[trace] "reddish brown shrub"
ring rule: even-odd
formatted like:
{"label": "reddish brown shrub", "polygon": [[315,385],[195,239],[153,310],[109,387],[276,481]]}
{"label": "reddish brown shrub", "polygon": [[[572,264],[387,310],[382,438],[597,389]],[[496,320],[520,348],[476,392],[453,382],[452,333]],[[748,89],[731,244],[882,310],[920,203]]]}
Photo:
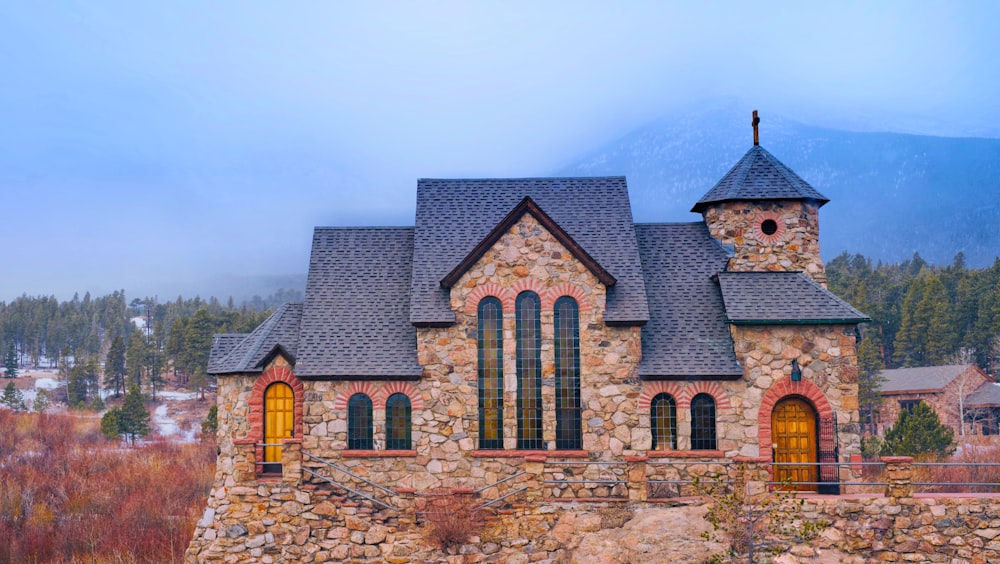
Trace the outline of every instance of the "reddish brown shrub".
{"label": "reddish brown shrub", "polygon": [[463,493],[435,492],[418,498],[417,512],[430,526],[428,537],[444,549],[467,543],[474,536],[480,535],[486,525],[483,513],[476,509],[477,501],[472,495]]}
{"label": "reddish brown shrub", "polygon": [[109,562],[180,562],[211,485],[215,459],[215,445],[154,443],[126,450],[101,438],[97,419],[51,414],[11,414],[0,409],[0,483],[5,484],[0,490],[0,562],[59,562],[82,561]]}

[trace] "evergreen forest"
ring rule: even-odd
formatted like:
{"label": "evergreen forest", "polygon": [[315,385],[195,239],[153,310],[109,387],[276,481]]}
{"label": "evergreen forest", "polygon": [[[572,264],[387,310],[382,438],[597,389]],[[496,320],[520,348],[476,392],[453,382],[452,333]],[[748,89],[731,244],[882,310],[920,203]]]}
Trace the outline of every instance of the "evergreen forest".
{"label": "evergreen forest", "polygon": [[67,382],[67,399],[71,405],[80,406],[95,400],[100,384],[119,397],[134,385],[155,395],[165,371],[172,371],[179,382],[186,384],[192,389],[203,389],[208,382],[206,370],[213,334],[223,332],[250,332],[266,318],[276,306],[286,301],[301,300],[301,291],[281,290],[265,298],[256,297],[236,307],[231,297],[225,305],[215,298],[204,300],[199,297],[163,302],[154,297],[127,301],[125,291],[119,291],[97,298],[75,295],[72,300],[60,302],[54,297],[22,295],[9,303],[0,302],[0,355],[9,366],[4,375],[14,376],[22,366],[57,368]]}
{"label": "evergreen forest", "polygon": [[[163,302],[154,297],[127,301],[124,290],[93,299],[89,294],[61,302],[53,297],[23,295],[9,303],[0,302],[0,354],[10,376],[24,366],[56,367],[66,377],[69,404],[82,405],[96,398],[99,384],[119,396],[134,385],[155,395],[163,372],[172,371],[178,382],[200,390],[208,383],[207,364],[213,333],[249,333],[283,302],[301,300],[301,291],[283,289],[265,298],[257,296],[236,306],[231,297],[225,305],[217,299],[184,298]],[[917,254],[898,264],[875,263],[862,255],[844,253],[826,264],[829,289],[873,319],[861,328],[858,350],[862,406],[875,401],[878,388],[877,371],[886,368],[975,363],[992,375],[1000,363],[1000,258],[984,270],[968,268],[961,252],[948,267],[930,265]]]}

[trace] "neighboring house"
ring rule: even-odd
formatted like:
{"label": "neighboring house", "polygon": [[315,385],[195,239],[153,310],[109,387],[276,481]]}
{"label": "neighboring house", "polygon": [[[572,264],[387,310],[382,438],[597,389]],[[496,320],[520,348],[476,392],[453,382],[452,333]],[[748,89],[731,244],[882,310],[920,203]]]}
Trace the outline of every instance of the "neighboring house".
{"label": "neighboring house", "polygon": [[990,382],[981,386],[966,399],[966,406],[968,410],[966,418],[974,434],[989,435],[1000,435],[1000,383]]}
{"label": "neighboring house", "polygon": [[[884,378],[880,392],[883,399],[879,415],[879,430],[884,432],[895,423],[901,410],[908,409],[923,401],[933,408],[943,423],[954,430],[956,436],[964,433],[959,425],[964,413],[965,425],[964,434],[978,434],[982,432],[982,424],[977,425],[981,409],[990,407],[989,400],[996,399],[989,391],[995,381],[976,365],[948,365],[942,366],[891,369],[881,371],[880,376]],[[977,393],[982,388],[983,394]]]}
{"label": "neighboring house", "polygon": [[[635,224],[625,178],[421,179],[417,184],[414,227],[316,228],[304,302],[284,305],[249,335],[218,335],[213,343],[209,372],[218,376],[219,462],[210,508],[215,516],[201,524],[194,544],[215,542],[213,530],[227,525],[216,506],[243,504],[276,480],[306,493],[329,462],[381,485],[421,492],[443,487],[480,488],[523,473],[530,465],[597,465],[597,475],[624,480],[620,466],[643,460],[725,462],[742,456],[789,462],[848,461],[859,454],[856,325],[870,319],[828,291],[819,249],[818,209],[828,200],[757,144],[693,207],[701,222]],[[564,500],[601,498],[617,491],[604,479],[546,484],[546,495]],[[837,481],[837,469],[805,465],[778,475],[804,482]]]}

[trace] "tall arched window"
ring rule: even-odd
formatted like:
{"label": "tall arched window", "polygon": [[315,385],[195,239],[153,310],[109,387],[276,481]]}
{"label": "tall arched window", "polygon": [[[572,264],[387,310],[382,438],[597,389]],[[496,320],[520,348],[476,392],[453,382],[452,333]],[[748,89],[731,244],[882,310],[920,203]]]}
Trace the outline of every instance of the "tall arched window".
{"label": "tall arched window", "polygon": [[554,307],[555,357],[556,446],[557,449],[582,449],[580,382],[579,324],[578,305],[572,297],[563,296],[556,301]]}
{"label": "tall arched window", "polygon": [[359,393],[351,396],[348,402],[348,449],[355,450],[373,450],[373,432],[372,401],[367,395]]}
{"label": "tall arched window", "polygon": [[716,412],[714,399],[710,394],[700,393],[693,398],[691,402],[691,450],[713,450],[717,449],[716,436]]}
{"label": "tall arched window", "polygon": [[517,449],[544,449],[542,437],[541,368],[541,336],[540,301],[538,295],[529,291],[518,295],[515,308],[516,313],[517,377],[518,386],[517,405],[517,422],[518,426]]}
{"label": "tall arched window", "polygon": [[503,353],[502,308],[500,301],[494,297],[486,297],[478,305],[478,335],[477,340],[478,356],[479,449],[503,449]]}
{"label": "tall arched window", "polygon": [[275,382],[266,389],[264,396],[264,426],[265,430],[264,443],[264,457],[261,472],[266,474],[273,473],[280,474],[282,467],[282,440],[293,436],[294,424],[294,398],[292,388],[285,382]]}
{"label": "tall arched window", "polygon": [[408,397],[402,393],[395,393],[390,396],[386,403],[386,449],[393,450],[409,450],[411,446],[411,403]]}
{"label": "tall arched window", "polygon": [[651,403],[650,422],[652,437],[652,449],[677,449],[677,439],[676,404],[673,397],[665,392],[655,395]]}

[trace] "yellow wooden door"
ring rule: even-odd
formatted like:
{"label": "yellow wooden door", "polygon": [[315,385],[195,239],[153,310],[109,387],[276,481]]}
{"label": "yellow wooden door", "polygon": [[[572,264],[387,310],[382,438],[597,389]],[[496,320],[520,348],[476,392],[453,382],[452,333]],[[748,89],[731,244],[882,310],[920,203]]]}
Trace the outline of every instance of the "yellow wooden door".
{"label": "yellow wooden door", "polygon": [[[808,402],[799,398],[788,398],[778,403],[772,414],[772,434],[774,443],[775,481],[789,480],[793,482],[818,482],[818,467],[814,465],[794,466],[781,466],[781,463],[817,463],[816,413]],[[801,491],[817,491],[817,485],[813,483],[807,484],[794,484],[789,488]]]}
{"label": "yellow wooden door", "polygon": [[[291,437],[293,433],[293,394],[290,386],[284,383],[278,382],[268,387],[265,393],[264,419],[265,423],[265,444],[270,445],[280,445],[282,439]],[[280,463],[282,456],[282,446],[264,446],[264,463]]]}

